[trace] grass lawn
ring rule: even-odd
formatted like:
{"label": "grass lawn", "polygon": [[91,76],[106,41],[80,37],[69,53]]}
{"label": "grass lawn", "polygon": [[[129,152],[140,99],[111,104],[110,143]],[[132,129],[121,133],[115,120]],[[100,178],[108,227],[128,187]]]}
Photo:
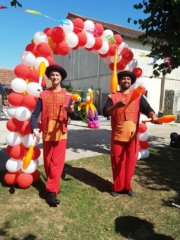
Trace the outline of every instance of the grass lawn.
{"label": "grass lawn", "polygon": [[112,178],[109,154],[105,155],[66,162],[61,184],[61,192],[59,196],[61,203],[58,207],[54,208],[48,206],[45,201],[45,183],[43,166],[39,167],[41,174],[41,179],[29,188],[24,190],[15,186],[14,188],[6,185],[3,180],[5,172],[0,172],[0,239],[7,240],[29,240],[33,239],[48,240],[116,240],[123,239],[146,240],[165,240],[180,239],[180,209],[172,206],[172,201],[180,206],[180,151],[167,147],[150,148],[150,158],[138,161],[133,181],[133,189],[136,195],[133,199],[124,193],[114,198],[109,194]]}

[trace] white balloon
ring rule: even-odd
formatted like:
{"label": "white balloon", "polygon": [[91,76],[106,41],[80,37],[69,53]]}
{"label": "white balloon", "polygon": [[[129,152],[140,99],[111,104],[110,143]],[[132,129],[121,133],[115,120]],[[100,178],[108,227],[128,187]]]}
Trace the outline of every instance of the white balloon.
{"label": "white balloon", "polygon": [[101,54],[106,54],[108,52],[109,48],[109,44],[107,42],[103,41],[102,47],[97,51]]}
{"label": "white balloon", "polygon": [[144,149],[146,150],[141,150],[140,152],[141,154],[141,158],[148,158],[150,154],[149,151],[150,150]]}
{"label": "white balloon", "polygon": [[22,165],[22,161],[20,160],[18,160],[11,158],[7,160],[6,165],[6,169],[10,172],[15,172],[19,171]]}
{"label": "white balloon", "polygon": [[29,109],[25,107],[21,106],[22,107],[18,107],[15,112],[15,118],[19,120],[20,121],[25,121],[29,119],[30,119],[31,113]]}
{"label": "white balloon", "polygon": [[130,86],[130,90],[135,90],[133,89],[137,88],[137,86],[136,82]]}
{"label": "white balloon", "polygon": [[145,81],[143,77],[140,77],[136,79],[136,84],[139,86],[144,86]]}
{"label": "white balloon", "polygon": [[21,170],[25,173],[30,174],[36,171],[37,167],[37,165],[36,161],[32,160],[31,161],[26,169],[23,168],[23,166],[22,164]]}
{"label": "white balloon", "polygon": [[14,91],[20,93],[21,93],[25,92],[27,88],[27,84],[25,80],[20,78],[16,78],[14,79],[13,79],[11,83],[11,87],[13,90]]}
{"label": "white balloon", "polygon": [[95,43],[95,39],[93,35],[89,34],[87,34],[87,42],[84,47],[87,48],[92,48],[93,47]]}
{"label": "white balloon", "polygon": [[69,24],[65,24],[58,26],[61,27],[63,29],[66,35],[72,32],[73,32],[74,28],[74,26],[71,20],[66,19],[66,20],[68,23]]}
{"label": "white balloon", "polygon": [[9,106],[7,110],[7,113],[10,118],[14,118],[15,116],[15,112],[17,108],[18,107],[13,106]]}
{"label": "white balloon", "polygon": [[102,35],[102,39],[107,42],[108,42],[108,41],[107,37],[110,36],[114,36],[113,31],[109,29],[108,29],[104,30],[104,31]]}
{"label": "white balloon", "polygon": [[[31,145],[32,147],[33,141],[33,135],[31,134],[27,134],[29,135],[24,135],[26,136],[22,137],[22,142],[25,147],[30,148]],[[34,144],[37,145],[39,141]]]}
{"label": "white balloon", "polygon": [[47,68],[49,65],[49,63],[46,58],[42,57],[38,57],[34,60],[33,65],[35,69],[39,69],[39,64],[40,66],[41,62],[44,62]]}
{"label": "white balloon", "polygon": [[40,32],[35,33],[34,38],[35,39],[33,39],[35,44],[37,45],[42,42],[48,43],[48,39],[47,35],[43,32],[39,31]]}
{"label": "white balloon", "polygon": [[24,51],[26,52],[23,52],[20,56],[21,63],[29,67],[29,66],[33,66],[35,59],[36,59],[34,54],[28,51]]}
{"label": "white balloon", "polygon": [[39,97],[40,93],[43,91],[42,88],[38,83],[34,82],[30,82],[27,86],[27,90],[28,94],[34,96],[35,97]]}
{"label": "white balloon", "polygon": [[73,48],[77,46],[79,40],[78,39],[77,35],[75,33],[71,32],[72,33],[68,33],[65,38],[65,42],[67,43],[70,48]]}
{"label": "white balloon", "polygon": [[135,59],[132,59],[130,63],[130,64],[132,68],[133,69],[137,67],[138,63],[139,62]]}
{"label": "white balloon", "polygon": [[123,49],[124,49],[126,45],[125,42],[122,42],[119,46],[117,51],[118,53],[119,55]]}
{"label": "white balloon", "polygon": [[104,58],[103,57],[103,61],[107,64],[109,65],[112,61],[111,62],[111,58],[112,57],[108,56]]}
{"label": "white balloon", "polygon": [[[116,58],[117,62],[118,63],[122,58],[122,56],[117,56],[117,60]],[[114,56],[111,56],[110,58],[112,63],[114,63]]]}
{"label": "white balloon", "polygon": [[6,137],[6,141],[8,145],[13,146],[21,144],[22,140],[21,136],[16,132],[10,132]]}
{"label": "white balloon", "polygon": [[142,121],[147,119],[147,116],[143,114],[140,114],[139,123],[140,125],[142,122]]}
{"label": "white balloon", "polygon": [[141,157],[141,152],[139,150],[138,155],[138,156],[137,160],[141,159],[142,155]]}
{"label": "white balloon", "polygon": [[148,135],[145,131],[144,133],[139,134],[139,140],[142,141],[147,141],[148,137]]}
{"label": "white balloon", "polygon": [[84,20],[84,30],[88,30],[93,31],[95,27],[94,23],[90,20],[86,20],[85,22]]}

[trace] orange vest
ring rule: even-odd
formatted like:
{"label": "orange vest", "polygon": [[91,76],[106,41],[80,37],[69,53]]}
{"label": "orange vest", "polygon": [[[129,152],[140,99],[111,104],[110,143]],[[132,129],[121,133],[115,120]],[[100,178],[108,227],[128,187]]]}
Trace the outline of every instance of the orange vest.
{"label": "orange vest", "polygon": [[[114,140],[128,142],[133,140],[136,136],[138,120],[139,120],[139,109],[140,97],[139,97],[129,105],[126,109],[122,115],[121,113],[123,109],[124,108],[119,108],[112,113],[111,119],[112,135]],[[118,101],[124,101],[125,104],[127,104],[132,94],[131,90],[130,93],[124,94],[120,92],[116,92],[115,94],[111,94],[111,98],[114,106]]]}
{"label": "orange vest", "polygon": [[63,110],[62,107],[64,106],[68,106],[70,98],[71,98],[70,93],[63,89],[62,89],[58,92],[53,92],[52,90],[48,90],[48,89],[41,93],[42,105],[42,109],[41,120],[43,132],[47,132],[48,125],[48,121],[53,120],[58,120],[62,121],[63,125],[63,131],[64,133],[67,132],[67,124],[68,120],[67,111]]}

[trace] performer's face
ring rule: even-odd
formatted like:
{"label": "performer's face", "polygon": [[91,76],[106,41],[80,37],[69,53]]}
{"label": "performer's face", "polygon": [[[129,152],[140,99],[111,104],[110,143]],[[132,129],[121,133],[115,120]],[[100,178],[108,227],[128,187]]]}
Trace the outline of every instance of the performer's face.
{"label": "performer's face", "polygon": [[131,78],[127,76],[123,76],[119,79],[118,80],[118,84],[120,85],[121,89],[127,90],[127,88],[128,90],[131,85]]}
{"label": "performer's face", "polygon": [[62,78],[59,72],[53,71],[50,73],[50,79],[52,83],[52,85],[59,85],[62,79]]}

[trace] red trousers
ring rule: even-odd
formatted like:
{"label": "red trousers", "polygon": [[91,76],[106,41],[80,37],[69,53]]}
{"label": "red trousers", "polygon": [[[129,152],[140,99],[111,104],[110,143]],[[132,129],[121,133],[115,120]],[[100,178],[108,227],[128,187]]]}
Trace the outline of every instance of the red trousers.
{"label": "red trousers", "polygon": [[57,196],[60,189],[60,181],[62,173],[64,166],[66,150],[66,146],[67,140],[65,139],[64,141],[64,139],[60,141],[43,141],[43,146],[44,162],[44,166],[46,174],[47,179],[46,186],[46,190],[49,192],[55,192]]}
{"label": "red trousers", "polygon": [[136,164],[137,159],[136,156],[136,140],[134,140],[130,142],[125,142],[113,141],[112,145],[111,156],[111,163],[112,167],[113,179],[114,182],[112,186],[112,190],[116,192],[119,192],[123,190],[132,190],[131,182],[134,172]]}

